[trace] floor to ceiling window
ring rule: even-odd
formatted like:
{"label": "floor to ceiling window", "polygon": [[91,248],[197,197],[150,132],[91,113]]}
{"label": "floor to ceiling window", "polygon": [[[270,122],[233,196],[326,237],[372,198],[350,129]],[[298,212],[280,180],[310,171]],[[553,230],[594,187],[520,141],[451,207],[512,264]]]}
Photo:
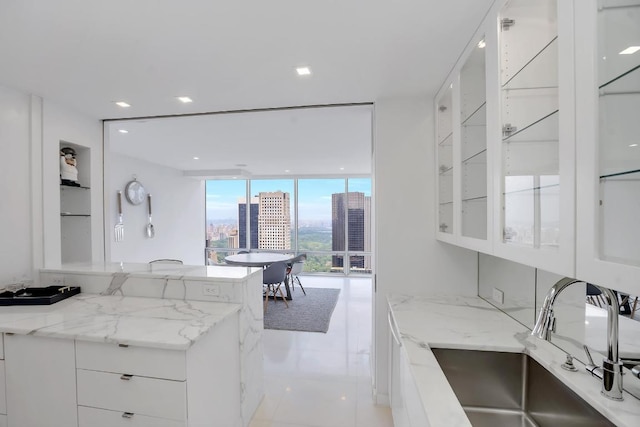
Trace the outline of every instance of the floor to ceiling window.
{"label": "floor to ceiling window", "polygon": [[371,178],[315,178],[306,179],[207,180],[206,191],[206,254],[208,263],[221,263],[227,254],[243,250],[291,252],[308,254],[304,272],[342,274],[371,273]]}

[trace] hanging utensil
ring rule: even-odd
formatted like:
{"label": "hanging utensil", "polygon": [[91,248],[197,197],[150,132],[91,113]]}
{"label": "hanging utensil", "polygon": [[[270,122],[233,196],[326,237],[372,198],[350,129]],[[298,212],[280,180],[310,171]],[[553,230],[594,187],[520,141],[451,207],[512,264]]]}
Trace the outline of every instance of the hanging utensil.
{"label": "hanging utensil", "polygon": [[115,238],[116,242],[122,241],[124,238],[123,212],[122,209],[122,192],[118,190],[117,195],[118,212],[119,218],[118,223],[114,226]]}
{"label": "hanging utensil", "polygon": [[148,208],[148,223],[146,227],[146,233],[148,238],[153,238],[155,234],[154,225],[153,227],[152,220],[152,213],[151,198],[151,194],[147,194]]}

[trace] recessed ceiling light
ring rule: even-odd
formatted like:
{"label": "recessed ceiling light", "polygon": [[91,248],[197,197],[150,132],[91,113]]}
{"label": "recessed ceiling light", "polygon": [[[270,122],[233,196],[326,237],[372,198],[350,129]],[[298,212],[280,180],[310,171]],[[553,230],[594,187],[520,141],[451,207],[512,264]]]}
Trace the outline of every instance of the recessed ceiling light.
{"label": "recessed ceiling light", "polygon": [[296,71],[299,76],[306,76],[311,75],[311,71],[309,67],[305,66],[303,67],[298,67],[297,66]]}
{"label": "recessed ceiling light", "polygon": [[193,160],[199,160],[199,157],[195,156],[194,155]]}
{"label": "recessed ceiling light", "polygon": [[289,173],[291,171],[287,169],[286,171],[285,169],[285,173]]}
{"label": "recessed ceiling light", "polygon": [[636,143],[632,144],[630,144],[629,147],[636,147],[639,145]]}
{"label": "recessed ceiling light", "polygon": [[480,41],[477,46],[479,47],[477,48],[481,48],[481,49],[486,47],[486,43],[484,39]]}
{"label": "recessed ceiling light", "polygon": [[340,170],[344,170],[344,167],[340,167]]}
{"label": "recessed ceiling light", "polygon": [[125,129],[120,129],[117,131],[123,134],[125,134],[129,133],[129,131]]}
{"label": "recessed ceiling light", "polygon": [[640,46],[629,46],[629,47],[618,53],[621,55],[628,55],[633,54],[640,50]]}
{"label": "recessed ceiling light", "polygon": [[126,102],[122,101],[119,101],[115,102],[115,104],[123,108],[126,108],[131,107],[129,106],[131,105]]}
{"label": "recessed ceiling light", "polygon": [[190,103],[194,101],[189,97],[185,96],[179,96],[181,97],[177,97],[177,99],[184,103]]}

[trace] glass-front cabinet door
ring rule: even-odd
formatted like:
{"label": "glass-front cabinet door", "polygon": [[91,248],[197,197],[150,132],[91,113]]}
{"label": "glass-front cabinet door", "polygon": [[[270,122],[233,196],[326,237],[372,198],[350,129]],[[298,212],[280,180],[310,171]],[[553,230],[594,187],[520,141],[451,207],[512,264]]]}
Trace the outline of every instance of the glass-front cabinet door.
{"label": "glass-front cabinet door", "polygon": [[460,140],[460,148],[461,152],[460,169],[461,204],[460,203],[461,235],[465,237],[487,240],[487,210],[488,206],[487,167],[487,116],[485,40],[484,36],[474,47],[462,68],[460,74],[460,121],[461,125]]}
{"label": "glass-front cabinet door", "polygon": [[[563,19],[563,36],[559,32],[559,3],[555,0],[512,0],[505,3],[500,14],[499,54],[500,58],[500,108],[502,135],[500,147],[500,211],[496,251],[497,255],[562,274],[573,274],[573,230],[573,216],[574,208],[569,199],[573,199],[573,135],[561,128],[571,129],[572,92],[564,89],[573,86],[573,81],[562,77],[560,48],[567,49],[562,53],[571,52],[572,32],[569,19]],[[562,101],[568,107],[563,112]]]}
{"label": "glass-front cabinet door", "polygon": [[640,0],[590,0],[580,4],[577,13],[577,37],[586,37],[586,44],[592,49],[577,58],[577,121],[578,135],[585,145],[578,147],[578,180],[587,184],[583,196],[579,198],[578,273],[593,281],[619,290],[638,293],[640,289]]}
{"label": "glass-front cabinet door", "polygon": [[454,136],[453,127],[453,84],[448,84],[441,95],[436,102],[436,134],[437,152],[438,188],[438,228],[439,232],[451,235],[454,233],[454,180],[453,145]]}

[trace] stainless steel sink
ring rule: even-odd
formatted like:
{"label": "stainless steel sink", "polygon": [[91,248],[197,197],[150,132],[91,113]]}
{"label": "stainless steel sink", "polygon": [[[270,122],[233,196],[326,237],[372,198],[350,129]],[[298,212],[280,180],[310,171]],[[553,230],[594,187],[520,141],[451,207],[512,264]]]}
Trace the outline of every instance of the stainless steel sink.
{"label": "stainless steel sink", "polygon": [[500,352],[445,349],[433,349],[433,352],[458,399],[474,427],[520,426],[524,427],[537,426],[570,427],[615,426],[533,359],[525,354]]}

